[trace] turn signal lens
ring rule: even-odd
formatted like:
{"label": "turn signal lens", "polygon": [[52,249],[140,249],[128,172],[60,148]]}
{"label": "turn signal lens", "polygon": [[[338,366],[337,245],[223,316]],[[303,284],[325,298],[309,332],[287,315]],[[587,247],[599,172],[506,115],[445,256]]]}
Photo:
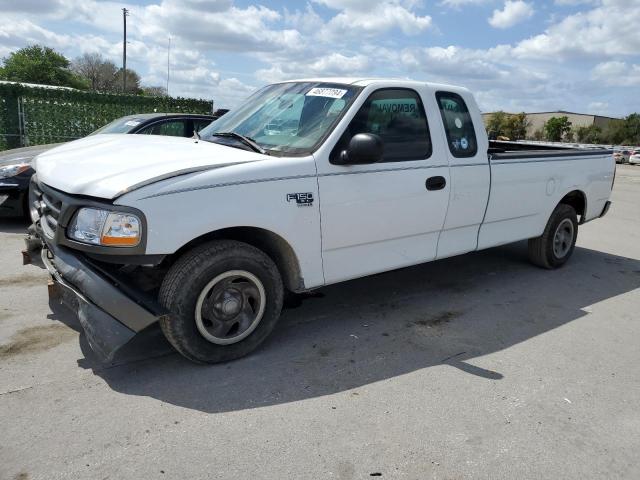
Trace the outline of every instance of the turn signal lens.
{"label": "turn signal lens", "polygon": [[101,244],[107,246],[111,246],[132,247],[138,245],[140,241],[140,222],[138,217],[130,214],[110,213],[107,218],[102,233],[101,240]]}

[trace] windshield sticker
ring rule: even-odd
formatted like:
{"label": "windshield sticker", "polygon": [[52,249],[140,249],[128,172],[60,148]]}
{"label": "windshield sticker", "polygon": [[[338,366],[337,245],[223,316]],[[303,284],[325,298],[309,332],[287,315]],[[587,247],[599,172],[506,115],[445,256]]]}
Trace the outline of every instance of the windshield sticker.
{"label": "windshield sticker", "polygon": [[343,97],[348,91],[344,89],[330,88],[317,87],[310,90],[305,96],[313,96],[326,97],[330,98],[339,99]]}
{"label": "windshield sticker", "polygon": [[138,126],[141,122],[139,121],[132,120],[125,122],[125,124],[124,125],[132,127]]}
{"label": "windshield sticker", "polygon": [[454,122],[456,127],[458,128],[462,128],[462,122],[460,118],[455,118],[455,120]]}
{"label": "windshield sticker", "polygon": [[466,150],[468,147],[469,146],[468,141],[464,136],[460,141],[460,145],[463,150]]}

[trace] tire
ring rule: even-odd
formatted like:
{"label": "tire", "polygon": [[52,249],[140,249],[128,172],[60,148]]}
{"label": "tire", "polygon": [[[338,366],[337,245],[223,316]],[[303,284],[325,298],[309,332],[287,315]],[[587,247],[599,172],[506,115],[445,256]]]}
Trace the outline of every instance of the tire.
{"label": "tire", "polygon": [[[229,240],[218,240],[198,246],[181,257],[168,271],[161,285],[158,302],[169,311],[170,315],[160,320],[161,329],[168,340],[177,351],[191,361],[210,364],[233,360],[247,355],[259,346],[273,330],[280,316],[283,300],[283,286],[281,277],[275,263],[262,251],[245,243]],[[234,322],[233,326],[226,330]]]}
{"label": "tire", "polygon": [[540,237],[530,239],[528,243],[528,250],[530,261],[537,266],[548,269],[553,269],[558,268],[565,264],[571,256],[575,248],[578,230],[578,224],[576,211],[572,206],[565,204],[559,204],[553,212],[550,217],[543,233]]}

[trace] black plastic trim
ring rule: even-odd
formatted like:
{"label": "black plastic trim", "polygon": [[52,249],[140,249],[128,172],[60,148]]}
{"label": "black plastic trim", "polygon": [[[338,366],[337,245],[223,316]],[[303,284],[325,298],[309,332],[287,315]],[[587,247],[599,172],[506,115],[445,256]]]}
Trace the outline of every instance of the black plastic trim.
{"label": "black plastic trim", "polygon": [[80,299],[93,304],[100,309],[134,332],[138,332],[159,320],[161,316],[167,314],[159,305],[151,306],[144,294],[135,292],[132,288],[126,288],[128,295],[123,292],[120,285],[115,285],[113,281],[103,274],[93,265],[76,253],[68,249],[46,242],[44,254],[51,253],[47,258],[55,271],[50,273],[60,275],[63,281],[67,282],[74,292]]}
{"label": "black plastic trim", "polygon": [[[589,156],[604,156],[612,154],[612,150],[602,149],[565,149],[549,150],[526,150],[501,153],[491,153],[491,162],[493,163],[497,161],[516,159],[521,160],[529,160],[536,161],[535,158],[541,158],[545,159],[549,158],[558,157]],[[542,162],[547,160],[538,160]]]}
{"label": "black plastic trim", "polygon": [[137,255],[127,255],[126,257],[115,255],[107,255],[89,252],[85,252],[88,258],[99,262],[122,265],[124,264],[129,265],[159,265],[165,259],[167,255],[161,254]]}

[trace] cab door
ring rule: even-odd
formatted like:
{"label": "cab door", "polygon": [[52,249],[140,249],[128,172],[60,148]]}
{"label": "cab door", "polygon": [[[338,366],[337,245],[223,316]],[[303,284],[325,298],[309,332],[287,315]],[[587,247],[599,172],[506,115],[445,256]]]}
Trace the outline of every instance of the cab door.
{"label": "cab door", "polygon": [[[446,219],[438,244],[437,258],[443,258],[476,250],[478,246],[479,229],[483,221],[488,202],[491,179],[487,151],[488,146],[485,133],[478,130],[484,128],[480,113],[468,92],[461,90],[460,92],[446,91],[436,91],[435,96],[439,110],[447,146],[444,150],[448,156],[450,168],[452,189]],[[463,96],[467,96],[467,102]]]}
{"label": "cab door", "polygon": [[[428,261],[435,258],[439,234],[443,226],[448,204],[450,186],[449,168],[447,158],[438,153],[445,151],[438,134],[434,143],[424,108],[437,108],[434,103],[425,102],[426,94],[411,88],[382,88],[374,89],[369,87],[363,91],[354,107],[355,115],[344,119],[338,129],[343,128],[339,140],[332,145],[327,140],[325,147],[315,154],[318,172],[322,238],[322,253],[325,281],[331,283]],[[380,163],[362,165],[338,165],[331,162],[348,146],[350,138],[359,133],[370,133],[378,135],[384,143],[384,157]]]}

